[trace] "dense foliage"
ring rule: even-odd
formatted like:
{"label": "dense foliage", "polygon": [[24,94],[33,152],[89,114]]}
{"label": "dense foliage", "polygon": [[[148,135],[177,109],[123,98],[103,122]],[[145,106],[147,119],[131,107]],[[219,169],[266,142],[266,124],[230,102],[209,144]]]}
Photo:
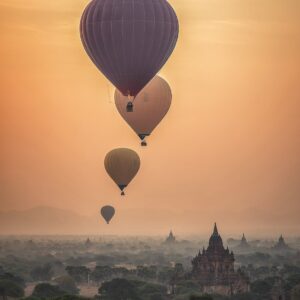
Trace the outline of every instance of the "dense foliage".
{"label": "dense foliage", "polygon": [[[191,260],[198,252],[202,245],[198,240],[178,242],[171,246],[165,245],[160,239],[135,238],[129,239],[106,238],[91,238],[88,247],[86,243],[87,237],[81,238],[64,238],[58,239],[50,238],[26,240],[26,239],[0,238],[0,297],[24,297],[24,290],[30,296],[23,299],[32,300],[39,300],[46,297],[59,300],[88,299],[121,299],[120,297],[136,300],[259,300],[279,299],[281,292],[287,300],[298,300],[300,292],[300,254],[296,251],[277,253],[262,247],[246,253],[236,253],[236,269],[240,268],[250,279],[250,289],[248,293],[236,295],[229,297],[218,295],[205,296],[198,284],[187,276],[191,269]],[[92,289],[89,293],[90,298],[83,298],[78,295],[86,295],[84,291]],[[300,248],[300,241],[295,240],[294,247]]]}

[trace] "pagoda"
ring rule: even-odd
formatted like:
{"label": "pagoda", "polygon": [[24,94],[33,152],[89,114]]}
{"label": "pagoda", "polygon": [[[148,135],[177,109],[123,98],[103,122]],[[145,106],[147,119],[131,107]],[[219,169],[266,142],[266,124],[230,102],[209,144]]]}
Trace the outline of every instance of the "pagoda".
{"label": "pagoda", "polygon": [[207,249],[203,248],[202,253],[200,250],[196,257],[192,261],[192,268],[191,279],[195,280],[202,288],[203,292],[208,293],[213,293],[225,295],[230,295],[242,292],[247,292],[249,289],[248,279],[244,275],[239,272],[235,272],[234,267],[234,255],[232,251],[229,251],[228,247],[224,248],[222,239],[218,232],[217,224],[215,223],[213,232],[209,240],[209,244]]}
{"label": "pagoda", "polygon": [[90,248],[92,246],[92,242],[91,242],[90,238],[86,238],[88,239],[85,241],[85,246],[86,248]]}
{"label": "pagoda", "polygon": [[251,247],[247,241],[247,240],[244,233],[243,234],[242,238],[239,244],[236,248],[239,250],[249,250],[250,247],[251,249]]}
{"label": "pagoda", "polygon": [[273,248],[275,250],[282,251],[291,250],[291,249],[286,243],[282,235],[281,235],[278,240],[278,241]]}
{"label": "pagoda", "polygon": [[174,235],[173,234],[172,230],[171,230],[168,237],[166,238],[165,243],[168,244],[172,244],[176,242],[176,239]]}

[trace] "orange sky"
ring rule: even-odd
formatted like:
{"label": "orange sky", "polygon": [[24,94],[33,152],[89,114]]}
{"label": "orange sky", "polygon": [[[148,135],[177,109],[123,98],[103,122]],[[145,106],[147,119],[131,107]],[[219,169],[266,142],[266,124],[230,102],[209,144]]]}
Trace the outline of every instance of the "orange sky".
{"label": "orange sky", "polygon": [[[78,29],[81,13],[88,0],[0,0],[0,102],[1,117],[0,122],[1,145],[0,150],[0,210],[23,209],[44,205],[73,210],[86,215],[95,214],[103,204],[114,204],[120,216],[129,212],[133,217],[129,222],[117,217],[111,230],[115,233],[129,233],[135,226],[147,233],[161,233],[172,227],[175,231],[185,233],[210,232],[212,224],[216,219],[224,230],[257,232],[297,234],[300,222],[300,1],[293,0],[171,0],[180,20],[180,37],[176,50],[160,74],[169,81],[173,91],[173,105],[168,115],[149,140],[149,148],[141,148],[135,135],[119,116],[112,101],[113,88],[93,65],[85,53],[80,41]],[[108,151],[119,146],[131,147],[139,152],[142,162],[141,172],[127,190],[127,198],[120,199],[119,192],[103,168],[103,158]],[[184,221],[178,222],[179,214]]]}

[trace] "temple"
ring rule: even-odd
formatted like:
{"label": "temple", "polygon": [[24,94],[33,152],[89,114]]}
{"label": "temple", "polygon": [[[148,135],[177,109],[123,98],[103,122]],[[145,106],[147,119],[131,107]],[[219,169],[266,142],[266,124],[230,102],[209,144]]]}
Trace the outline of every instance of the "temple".
{"label": "temple", "polygon": [[90,239],[88,237],[87,240],[85,241],[85,245],[88,249],[89,248],[92,246],[92,243]]}
{"label": "temple", "polygon": [[248,279],[240,272],[235,272],[234,267],[234,261],[235,261],[233,252],[224,248],[222,239],[218,232],[217,226],[215,223],[213,233],[209,240],[209,245],[206,251],[203,247],[202,254],[200,250],[198,254],[192,261],[192,268],[191,279],[195,280],[201,286],[203,293],[214,293],[224,295],[231,295],[246,292],[249,290],[249,286]]}
{"label": "temple", "polygon": [[237,246],[236,249],[242,251],[249,250],[251,247],[247,241],[246,236],[245,238],[245,234],[244,233],[240,242]]}
{"label": "temple", "polygon": [[166,238],[165,243],[168,244],[172,244],[176,242],[176,239],[174,235],[173,234],[172,230],[171,230],[168,237]]}
{"label": "temple", "polygon": [[286,243],[282,235],[281,235],[278,240],[278,241],[273,248],[274,250],[281,251],[291,250],[291,249]]}

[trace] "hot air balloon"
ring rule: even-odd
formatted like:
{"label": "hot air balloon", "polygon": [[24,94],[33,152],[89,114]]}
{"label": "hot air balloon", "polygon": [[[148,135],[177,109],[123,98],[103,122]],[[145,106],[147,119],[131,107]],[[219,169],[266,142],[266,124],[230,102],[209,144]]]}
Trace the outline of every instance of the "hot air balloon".
{"label": "hot air balloon", "polygon": [[[165,0],[92,0],[86,8],[81,18],[80,31],[82,42],[87,53],[96,66],[115,86],[123,95],[133,100],[142,89],[157,73],[167,61],[174,49],[177,41],[179,28],[177,16],[170,4]],[[129,111],[132,105],[129,101]]]}
{"label": "hot air balloon", "polygon": [[133,112],[127,112],[126,105],[126,97],[121,94],[117,89],[115,92],[115,104],[120,114],[124,119],[137,134],[140,138],[142,147],[148,145],[144,139],[147,135],[148,137],[164,117],[168,111],[170,107],[172,99],[172,95],[171,90],[167,82],[159,76],[155,76],[145,87],[137,96],[135,102],[135,108]]}
{"label": "hot air balloon", "polygon": [[110,206],[105,206],[103,207],[102,207],[100,212],[101,212],[102,217],[104,218],[107,223],[108,225],[109,223],[113,217],[115,213],[115,211],[114,207]]}
{"label": "hot air balloon", "polygon": [[131,149],[123,148],[119,148],[111,151],[106,155],[104,162],[105,168],[107,172],[112,179],[117,184],[121,191],[121,195],[125,195],[124,190],[135,176],[140,168],[140,159],[137,153]]}

